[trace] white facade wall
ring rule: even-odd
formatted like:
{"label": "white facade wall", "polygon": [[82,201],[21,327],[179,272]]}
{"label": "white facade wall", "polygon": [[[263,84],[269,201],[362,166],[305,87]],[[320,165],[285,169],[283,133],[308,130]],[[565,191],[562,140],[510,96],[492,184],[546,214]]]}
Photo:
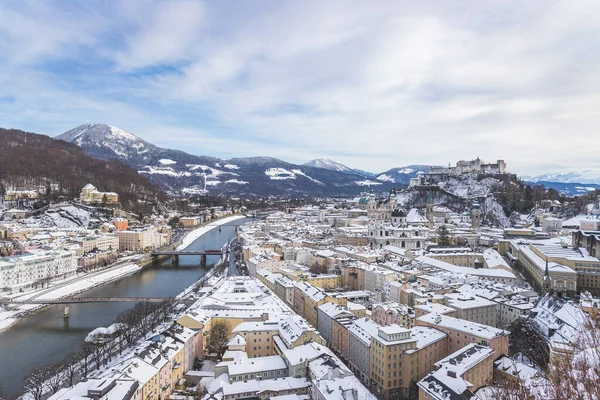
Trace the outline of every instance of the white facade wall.
{"label": "white facade wall", "polygon": [[70,251],[63,250],[59,251],[48,251],[32,253],[19,256],[3,258],[0,262],[0,288],[8,288],[12,290],[31,286],[39,280],[50,280],[67,277],[76,273],[77,267],[77,260],[75,251]]}

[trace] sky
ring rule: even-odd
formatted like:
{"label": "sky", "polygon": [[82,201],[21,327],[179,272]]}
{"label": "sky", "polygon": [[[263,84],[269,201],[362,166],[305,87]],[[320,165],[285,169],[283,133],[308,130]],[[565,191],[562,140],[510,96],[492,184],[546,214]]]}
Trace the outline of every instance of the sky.
{"label": "sky", "polygon": [[296,164],[315,158],[330,158],[356,168],[377,172],[411,164],[444,165],[463,159],[505,160],[510,171],[525,175],[599,169],[600,66],[600,4],[597,0],[541,1],[355,1],[351,0],[301,1],[75,1],[8,0],[0,2],[0,125],[54,136],[83,123],[106,123],[125,129],[156,145],[210,156],[273,156]]}

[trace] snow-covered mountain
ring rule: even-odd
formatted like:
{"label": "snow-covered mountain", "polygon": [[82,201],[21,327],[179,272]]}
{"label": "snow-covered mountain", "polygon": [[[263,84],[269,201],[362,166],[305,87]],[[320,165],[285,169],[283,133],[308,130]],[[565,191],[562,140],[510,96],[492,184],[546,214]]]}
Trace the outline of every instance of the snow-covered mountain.
{"label": "snow-covered mountain", "polygon": [[87,123],[76,127],[56,137],[56,139],[62,140],[73,143],[83,148],[87,154],[96,158],[106,159],[117,158],[123,161],[134,161],[138,162],[150,158],[156,147],[125,130],[106,124],[91,124]]}
{"label": "snow-covered mountain", "polygon": [[364,175],[354,172],[349,168],[329,160],[320,160],[319,167],[311,165],[295,165],[272,157],[259,157],[224,159],[206,156],[197,156],[176,150],[160,148],[124,130],[105,124],[83,124],[60,135],[55,138],[78,144],[89,156],[102,159],[116,158],[132,166],[152,181],[168,191],[184,194],[224,193],[268,195],[337,195],[341,194],[354,195],[370,187],[380,190],[388,190],[392,185],[373,179],[365,179]]}
{"label": "snow-covered mountain", "polygon": [[551,174],[546,174],[535,176],[522,176],[521,179],[530,182],[543,182],[569,183],[592,184],[600,184],[600,170],[593,170],[585,170],[578,172],[559,173]]}
{"label": "snow-covered mountain", "polygon": [[306,162],[302,165],[313,167],[326,169],[334,171],[345,172],[353,172],[353,170],[345,165],[335,161],[329,159],[325,159],[316,159]]}
{"label": "snow-covered mountain", "polygon": [[377,175],[376,178],[379,181],[400,184],[408,184],[410,179],[417,176],[420,173],[427,173],[429,170],[429,166],[423,165],[410,165],[405,167],[393,168],[387,171]]}

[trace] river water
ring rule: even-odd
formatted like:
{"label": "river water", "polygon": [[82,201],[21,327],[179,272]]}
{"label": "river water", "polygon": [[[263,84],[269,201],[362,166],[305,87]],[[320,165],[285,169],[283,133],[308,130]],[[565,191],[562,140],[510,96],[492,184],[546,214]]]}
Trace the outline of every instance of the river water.
{"label": "river water", "polygon": [[[0,398],[11,399],[21,394],[25,378],[36,367],[60,362],[70,354],[80,350],[88,333],[98,327],[111,325],[120,313],[127,309],[132,308],[136,303],[106,303],[72,304],[70,308],[70,315],[68,319],[63,318],[63,305],[48,306],[38,313],[21,320],[7,331],[0,333]],[[95,288],[81,294],[80,297],[164,297],[175,296],[191,285],[208,271],[200,267],[200,256],[180,256],[178,268],[173,266],[170,258],[155,263],[134,274],[113,282]],[[240,219],[208,232],[189,246],[189,250],[218,249],[235,235],[235,226],[247,223],[249,219]],[[219,256],[208,256],[207,262],[209,266],[219,260]]]}

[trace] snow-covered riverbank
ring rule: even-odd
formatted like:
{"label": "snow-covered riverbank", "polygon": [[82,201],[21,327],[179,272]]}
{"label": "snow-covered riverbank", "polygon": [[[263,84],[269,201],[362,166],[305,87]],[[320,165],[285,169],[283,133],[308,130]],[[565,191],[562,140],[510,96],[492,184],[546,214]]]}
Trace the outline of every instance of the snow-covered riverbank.
{"label": "snow-covered riverbank", "polygon": [[186,234],[182,240],[182,243],[178,246],[176,250],[183,250],[196,240],[206,233],[215,228],[221,225],[235,221],[240,219],[247,218],[243,215],[236,215],[217,220],[219,221],[214,221],[206,225],[200,227]]}
{"label": "snow-covered riverbank", "polygon": [[[136,264],[126,264],[121,266],[111,268],[102,272],[87,274],[72,280],[66,284],[55,287],[28,293],[27,295],[19,297],[19,300],[35,299],[36,300],[53,300],[75,295],[93,288],[100,285],[116,280],[140,270],[140,266]],[[0,331],[5,330],[15,323],[26,313],[31,312],[44,307],[44,305],[35,304],[18,306],[13,309],[0,312]]]}

